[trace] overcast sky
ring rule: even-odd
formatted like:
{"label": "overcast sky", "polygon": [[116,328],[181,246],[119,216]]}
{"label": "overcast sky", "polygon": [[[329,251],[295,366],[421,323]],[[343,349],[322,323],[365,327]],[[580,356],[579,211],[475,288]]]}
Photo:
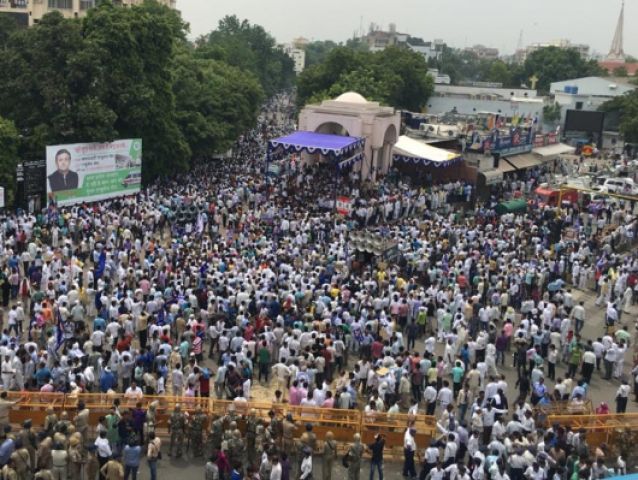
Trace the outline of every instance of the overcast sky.
{"label": "overcast sky", "polygon": [[[195,37],[213,30],[221,18],[228,14],[235,14],[239,17],[261,25],[282,44],[300,35],[313,40],[327,40],[343,41],[358,31],[361,23],[366,32],[371,21],[386,29],[389,23],[396,23],[398,31],[421,37],[428,40],[441,38],[453,47],[471,46],[477,43],[498,48],[502,53],[512,53],[516,47],[522,29],[524,44],[567,38],[576,43],[588,43],[594,51],[607,54],[610,46],[620,9],[621,0],[485,0],[481,2],[468,0],[178,0],[177,5],[186,21],[190,23],[192,36]],[[628,0],[625,11],[625,52],[637,55],[638,30],[630,28],[638,13],[638,0]]]}

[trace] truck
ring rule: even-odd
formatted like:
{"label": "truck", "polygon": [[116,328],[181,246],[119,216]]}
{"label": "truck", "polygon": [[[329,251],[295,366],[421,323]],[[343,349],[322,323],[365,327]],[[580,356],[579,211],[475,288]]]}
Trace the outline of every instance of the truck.
{"label": "truck", "polygon": [[[534,192],[534,198],[529,201],[535,204],[540,208],[544,208],[546,206],[553,207],[575,205],[579,203],[579,195],[577,190],[567,188],[562,189],[541,185]],[[558,204],[560,200],[561,205]]]}

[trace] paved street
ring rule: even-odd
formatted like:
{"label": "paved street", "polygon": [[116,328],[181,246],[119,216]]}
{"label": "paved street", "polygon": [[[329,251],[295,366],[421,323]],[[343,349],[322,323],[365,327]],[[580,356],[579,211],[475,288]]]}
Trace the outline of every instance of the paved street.
{"label": "paved street", "polygon": [[[170,479],[180,475],[183,480],[200,479],[203,474],[204,460],[186,458],[177,460],[164,455],[159,473],[161,479]],[[594,306],[595,296],[594,292],[584,292],[573,290],[574,298],[576,302],[584,299],[588,319],[583,331],[583,336],[585,340],[590,338],[594,339],[602,334],[604,309]],[[604,401],[608,403],[612,412],[615,410],[614,397],[619,384],[618,380],[609,381],[603,380],[599,373],[595,373],[593,377],[589,395],[593,403],[594,408]],[[517,391],[514,387],[516,380],[516,370],[512,366],[511,356],[502,370],[506,375],[509,387],[508,398],[512,401],[517,397]],[[385,467],[386,478],[401,478],[401,461],[387,461]],[[272,388],[260,385],[256,383],[252,391],[256,399],[272,399]],[[638,311],[638,307],[634,306],[630,315],[623,314],[622,323],[630,326],[630,332],[634,332],[634,322]],[[342,466],[340,462],[335,462],[333,477],[338,480],[347,478],[347,472]],[[626,354],[625,371],[628,376],[632,364],[633,344]],[[316,456],[314,464],[315,478],[321,478],[321,458]],[[145,480],[150,477],[145,463],[140,471],[140,479]],[[362,468],[362,478],[368,478],[369,472],[369,464],[366,459]],[[628,412],[638,412],[638,404],[632,401],[633,395],[628,405]],[[556,374],[557,378],[565,374],[567,368],[562,364],[557,367]],[[553,388],[553,382],[548,381],[549,388]]]}

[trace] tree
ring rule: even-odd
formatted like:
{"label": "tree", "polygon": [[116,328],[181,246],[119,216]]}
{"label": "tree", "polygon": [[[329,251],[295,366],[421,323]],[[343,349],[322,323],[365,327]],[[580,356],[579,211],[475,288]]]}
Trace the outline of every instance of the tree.
{"label": "tree", "polygon": [[555,123],[559,121],[561,117],[562,108],[558,102],[548,105],[543,106],[543,117],[546,122],[551,123]]}
{"label": "tree", "polygon": [[404,47],[389,47],[375,54],[375,60],[381,70],[391,72],[396,79],[389,86],[387,97],[387,103],[398,108],[417,112],[421,111],[434,91],[434,81],[428,73],[427,63],[422,55]]}
{"label": "tree", "polygon": [[325,61],[319,64],[314,65],[304,70],[297,78],[297,101],[300,106],[305,105],[310,98],[316,95],[320,92],[327,92],[331,86],[335,84],[343,74],[353,71],[364,65],[363,57],[363,53],[355,51],[346,47],[337,47],[328,54]]}
{"label": "tree", "polygon": [[110,139],[116,132],[114,126],[116,114],[100,100],[100,86],[94,80],[101,66],[84,49],[86,45],[80,21],[65,20],[58,11],[44,16],[36,27],[17,31],[12,34],[3,54],[0,58],[0,77],[3,87],[0,91],[0,109],[6,117],[12,120],[23,137],[20,154],[26,159],[37,159],[42,157],[44,145],[58,143],[71,143],[80,141]]}
{"label": "tree", "polygon": [[[207,46],[206,55],[199,55],[199,48],[189,44],[186,39],[187,27],[176,10],[163,6],[152,0],[148,0],[141,5],[121,9],[106,1],[90,10],[83,20],[66,19],[58,11],[47,15],[30,29],[10,31],[0,56],[0,112],[15,125],[20,137],[17,156],[24,160],[41,159],[46,145],[70,143],[111,141],[117,138],[142,138],[144,142],[143,169],[144,181],[187,170],[193,157],[205,159],[228,148],[239,135],[254,125],[265,94],[255,74],[207,56],[228,55],[219,45]],[[261,73],[266,77],[276,74],[279,64],[266,62]],[[261,59],[258,45],[246,51],[249,56]],[[264,33],[261,27],[250,27],[258,40]],[[249,44],[252,40],[241,37],[242,42]],[[275,59],[284,53],[273,54]]]}
{"label": "tree", "polygon": [[527,58],[523,66],[521,82],[527,83],[529,78],[534,76],[538,78],[537,89],[543,92],[548,92],[551,83],[564,80],[589,76],[595,76],[604,75],[604,72],[595,60],[584,60],[575,49],[567,49],[555,47],[546,47],[532,52]]}
{"label": "tree", "polygon": [[5,187],[5,204],[9,205],[13,204],[15,192],[15,174],[18,161],[19,134],[13,122],[4,118],[0,117],[0,186]]}
{"label": "tree", "polygon": [[613,71],[613,76],[620,77],[626,77],[628,76],[628,72],[626,68],[627,67],[621,66],[620,67],[616,67]]}
{"label": "tree", "polygon": [[312,66],[300,74],[297,84],[298,102],[301,107],[311,100],[315,101],[334,96],[349,90],[353,90],[372,100],[377,100],[382,103],[407,110],[420,111],[426,103],[434,88],[432,78],[427,72],[427,64],[421,55],[404,47],[390,47],[380,52],[359,52],[346,47],[337,47],[330,52],[323,63]]}
{"label": "tree", "polygon": [[630,92],[606,102],[599,109],[612,115],[618,115],[620,119],[620,131],[623,135],[626,142],[633,143],[638,143],[638,90],[634,90]]}
{"label": "tree", "polygon": [[173,91],[176,101],[176,118],[181,131],[190,147],[194,159],[208,159],[212,154],[226,151],[238,137],[242,133],[253,126],[264,96],[261,86],[254,76],[229,65],[216,61],[194,57],[188,46],[184,44],[175,59],[173,67],[174,78]]}
{"label": "tree", "polygon": [[328,40],[326,41],[316,41],[310,42],[304,47],[305,53],[305,68],[324,62],[327,56],[332,50],[338,46],[338,44],[332,41]]}
{"label": "tree", "polygon": [[277,46],[274,38],[258,25],[252,25],[246,20],[240,21],[237,16],[225,16],[218,24],[218,28],[210,33],[198,42],[197,55],[201,57],[221,61],[245,71],[250,72],[258,79],[263,89],[268,96],[292,85],[294,78],[294,62]]}
{"label": "tree", "polygon": [[13,15],[4,13],[0,13],[0,48],[4,48],[7,44],[10,37],[19,27]]}
{"label": "tree", "polygon": [[143,175],[146,180],[188,169],[191,151],[177,123],[171,66],[176,45],[185,39],[186,26],[176,11],[155,2],[147,2],[129,9],[118,8],[106,2],[89,11],[83,22],[83,37],[87,45],[87,53],[100,68],[93,80],[98,84],[100,99],[118,114],[114,126],[121,138],[142,138],[144,142]]}
{"label": "tree", "polygon": [[400,78],[396,73],[383,69],[378,65],[373,64],[360,67],[356,70],[345,73],[340,77],[336,83],[332,85],[327,93],[329,93],[323,97],[334,98],[348,91],[354,91],[360,94],[369,100],[378,101],[382,103],[389,103],[389,93],[395,89],[397,84],[401,82]]}
{"label": "tree", "polygon": [[510,86],[512,83],[512,73],[510,67],[501,60],[497,60],[489,63],[489,69],[486,75],[486,81],[500,83],[504,86]]}

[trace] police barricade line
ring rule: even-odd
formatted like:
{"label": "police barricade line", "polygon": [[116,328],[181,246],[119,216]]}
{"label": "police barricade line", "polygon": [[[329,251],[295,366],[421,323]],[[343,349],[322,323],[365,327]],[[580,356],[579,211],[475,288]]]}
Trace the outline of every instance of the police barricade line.
{"label": "police barricade line", "polygon": [[601,414],[589,415],[555,415],[549,417],[549,424],[558,424],[564,426],[568,426],[574,431],[585,431],[588,443],[592,446],[598,446],[603,443],[610,443],[613,438],[624,431],[638,429],[638,414],[632,413],[626,414],[609,414],[605,415]]}
{"label": "police barricade line", "polygon": [[257,418],[267,421],[272,410],[280,419],[290,414],[296,426],[295,437],[300,437],[305,430],[305,424],[311,424],[318,440],[324,441],[327,432],[331,431],[338,442],[351,442],[355,433],[359,433],[363,443],[371,443],[378,432],[384,434],[388,448],[402,447],[404,434],[407,427],[412,425],[417,431],[417,442],[422,444],[435,436],[436,424],[434,417],[419,415],[395,414],[377,414],[373,417],[363,415],[359,410],[332,409],[316,407],[295,406],[284,403],[276,404],[268,402],[240,402],[203,397],[145,396],[140,399],[130,399],[121,394],[107,393],[84,393],[75,395],[58,393],[24,392],[8,392],[8,400],[17,402],[9,411],[10,422],[18,424],[29,418],[33,420],[34,427],[43,426],[49,406],[58,416],[64,411],[71,422],[75,418],[81,402],[90,410],[89,423],[91,431],[95,429],[101,417],[107,416],[116,403],[122,413],[139,406],[148,413],[152,407],[155,412],[155,422],[156,432],[161,436],[166,436],[168,432],[168,419],[178,404],[185,413],[192,415],[200,407],[208,417],[207,428],[210,421],[217,416],[236,415],[237,427],[245,432],[245,418],[253,409]]}

